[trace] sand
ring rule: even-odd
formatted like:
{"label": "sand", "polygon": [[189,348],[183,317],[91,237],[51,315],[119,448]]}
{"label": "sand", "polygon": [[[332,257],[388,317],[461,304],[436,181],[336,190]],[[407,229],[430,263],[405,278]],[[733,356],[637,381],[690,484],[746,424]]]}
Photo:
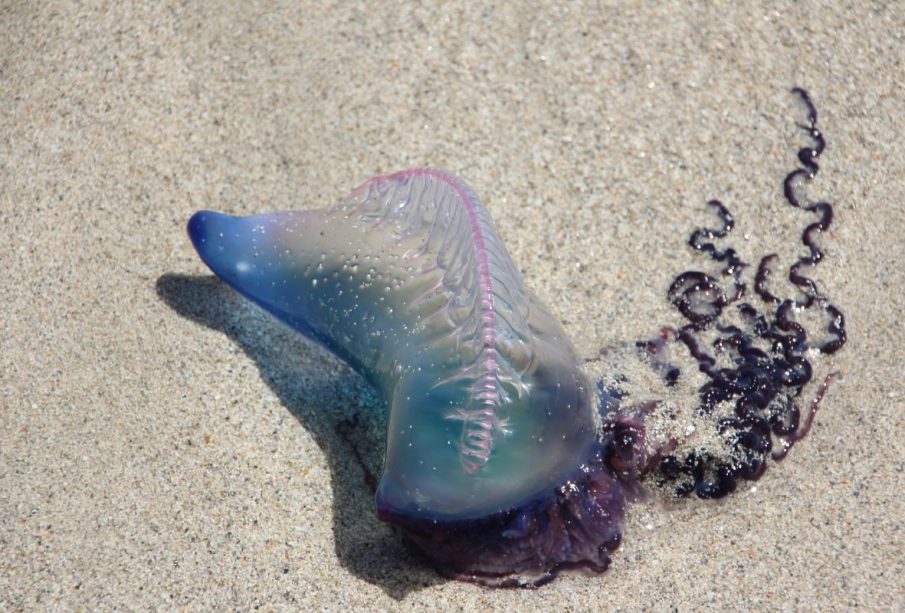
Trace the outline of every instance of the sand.
{"label": "sand", "polygon": [[[905,387],[902,383],[905,214],[905,10],[867,2],[690,8],[684,3],[646,9],[544,1],[529,9],[444,3],[420,7],[318,2],[177,3],[127,7],[122,3],[4,3],[0,9],[0,565],[0,610],[135,609],[267,609],[556,610],[898,609],[905,600],[902,527]],[[849,343],[828,365],[845,377],[829,391],[810,435],[757,483],[720,502],[654,500],[631,508],[623,545],[605,576],[566,574],[540,590],[493,590],[441,578],[379,521],[349,442],[372,440],[367,461],[379,458],[379,432],[336,433],[342,420],[379,406],[367,385],[326,353],[288,333],[214,279],[195,255],[183,228],[193,210],[208,208],[239,214],[330,205],[369,176],[418,165],[443,167],[465,178],[484,199],[527,282],[556,312],[582,352],[644,337],[676,319],[664,294],[675,273],[702,265],[683,241],[692,227],[709,222],[705,200],[720,196],[737,215],[736,243],[751,261],[773,249],[792,249],[806,217],[788,209],[778,188],[803,140],[793,124],[801,113],[787,90],[795,84],[811,90],[829,145],[811,193],[836,203],[836,220],[824,239],[828,259],[815,275],[847,316]]]}

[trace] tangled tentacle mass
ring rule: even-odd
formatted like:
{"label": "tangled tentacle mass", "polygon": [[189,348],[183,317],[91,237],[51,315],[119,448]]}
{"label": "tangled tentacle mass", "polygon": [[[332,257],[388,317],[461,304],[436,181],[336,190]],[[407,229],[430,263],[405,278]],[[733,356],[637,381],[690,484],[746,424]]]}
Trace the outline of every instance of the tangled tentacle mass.
{"label": "tangled tentacle mass", "polygon": [[[768,456],[781,461],[793,444],[807,433],[822,396],[837,373],[826,376],[803,414],[801,395],[814,376],[809,353],[833,354],[846,342],[844,314],[821,293],[815,281],[804,274],[804,270],[819,263],[824,256],[816,237],[830,227],[834,208],[827,202],[811,203],[801,189],[815,177],[819,169],[817,162],[827,143],[817,126],[817,112],[807,92],[797,87],[791,91],[801,100],[807,111],[805,124],[799,124],[813,142],[798,151],[799,166],[787,175],[782,185],[788,205],[819,215],[819,219],[805,227],[800,238],[808,252],[788,268],[788,279],[800,296],[781,299],[769,287],[778,256],[774,253],[761,258],[753,283],[753,300],[746,300],[747,288],[739,273],[747,266],[732,247],[721,250],[711,240],[727,237],[735,223],[727,207],[715,199],[709,203],[721,219],[720,229],[697,229],[690,235],[689,246],[722,264],[721,273],[734,286],[728,294],[717,279],[700,271],[687,271],[676,277],[669,290],[669,299],[688,322],[676,331],[676,337],[685,345],[708,380],[699,390],[698,411],[703,415],[714,415],[720,406],[732,405],[731,413],[718,419],[717,429],[729,448],[725,458],[699,451],[664,457],[658,469],[663,483],[672,483],[679,497],[693,493],[702,498],[720,498],[734,491],[739,480],[755,480],[765,471]],[[814,340],[796,317],[806,310],[823,311],[826,322],[826,334]],[[729,307],[736,309],[735,323],[726,323]]]}

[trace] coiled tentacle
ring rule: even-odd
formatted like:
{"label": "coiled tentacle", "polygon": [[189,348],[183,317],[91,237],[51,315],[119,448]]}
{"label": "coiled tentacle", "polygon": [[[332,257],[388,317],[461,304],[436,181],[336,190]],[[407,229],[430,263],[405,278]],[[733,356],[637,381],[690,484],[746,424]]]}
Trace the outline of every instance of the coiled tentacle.
{"label": "coiled tentacle", "polygon": [[[813,368],[807,357],[808,349],[831,355],[844,345],[846,339],[844,314],[820,292],[815,281],[802,271],[817,264],[825,257],[817,242],[817,236],[829,228],[833,218],[833,206],[825,202],[811,203],[802,192],[801,184],[811,182],[819,170],[817,161],[827,144],[817,125],[817,113],[808,93],[799,87],[791,91],[806,105],[806,123],[800,125],[813,142],[799,150],[797,156],[801,165],[790,172],[783,181],[783,194],[790,205],[819,215],[819,220],[806,226],[800,238],[809,251],[789,267],[788,280],[799,292],[801,297],[781,299],[768,288],[778,256],[771,253],[760,260],[753,282],[754,293],[764,305],[762,310],[747,300],[736,305],[746,329],[722,322],[725,307],[744,298],[746,286],[738,273],[747,266],[733,249],[720,250],[704,239],[723,238],[733,229],[733,219],[727,208],[717,200],[710,202],[722,220],[721,230],[698,229],[692,233],[688,244],[724,264],[722,275],[731,277],[735,292],[728,297],[717,280],[703,272],[693,271],[680,274],[669,289],[670,300],[688,322],[676,332],[709,381],[700,389],[698,410],[703,414],[712,414],[720,403],[733,402],[734,415],[720,419],[717,430],[729,441],[729,460],[715,458],[711,453],[691,452],[680,458],[670,455],[660,463],[660,471],[666,481],[679,481],[676,491],[679,496],[694,493],[703,498],[719,498],[735,490],[739,479],[758,479],[764,472],[768,455],[777,461],[783,458],[794,443],[808,432],[820,401],[837,373],[829,374],[820,385],[804,417],[798,399],[813,376]],[[795,311],[817,307],[826,313],[828,339],[816,342],[809,339],[807,330],[794,317]],[[718,361],[705,347],[702,333],[714,329],[718,337],[711,344],[717,353],[729,357],[732,367],[717,367]],[[782,443],[774,452],[774,437]]]}

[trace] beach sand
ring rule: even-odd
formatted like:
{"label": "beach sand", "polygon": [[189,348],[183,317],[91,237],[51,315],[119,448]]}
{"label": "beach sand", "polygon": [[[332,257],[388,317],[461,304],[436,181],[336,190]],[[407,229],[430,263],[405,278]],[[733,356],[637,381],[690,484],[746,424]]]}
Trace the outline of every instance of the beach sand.
{"label": "beach sand", "polygon": [[[902,528],[905,388],[902,384],[905,216],[905,10],[867,2],[691,8],[680,2],[654,9],[543,1],[530,8],[448,3],[354,7],[344,2],[269,2],[165,4],[6,2],[0,9],[0,540],[0,610],[132,609],[579,610],[901,609],[905,596]],[[653,498],[630,508],[623,544],[604,576],[567,573],[539,590],[494,590],[440,577],[374,516],[372,499],[347,440],[370,440],[366,461],[380,460],[380,432],[336,433],[343,419],[380,408],[371,389],[345,365],[282,328],[212,277],[191,248],[184,225],[195,209],[215,209],[237,214],[329,206],[370,176],[419,165],[442,167],[466,179],[486,203],[527,283],[557,314],[582,353],[654,335],[661,325],[678,323],[665,294],[676,273],[704,265],[685,242],[691,228],[713,222],[704,202],[719,196],[737,216],[732,241],[748,261],[780,248],[794,253],[801,228],[813,219],[783,202],[780,184],[806,139],[794,126],[802,111],[788,90],[797,84],[811,91],[829,144],[810,194],[836,204],[833,226],[821,239],[828,257],[813,275],[846,315],[850,341],[820,372],[838,369],[844,378],[830,388],[810,434],[757,482],[718,502]]]}

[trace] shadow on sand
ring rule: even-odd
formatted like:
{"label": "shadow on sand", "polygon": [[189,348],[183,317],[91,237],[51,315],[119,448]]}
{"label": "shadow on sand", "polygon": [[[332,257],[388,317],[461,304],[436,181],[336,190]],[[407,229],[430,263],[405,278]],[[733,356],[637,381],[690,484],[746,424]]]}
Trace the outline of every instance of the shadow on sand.
{"label": "shadow on sand", "polygon": [[[196,276],[165,274],[157,279],[156,290],[161,300],[181,316],[223,333],[233,340],[257,366],[262,377],[282,403],[311,434],[324,453],[330,470],[333,493],[333,527],[336,553],[342,565],[358,577],[382,588],[391,598],[402,599],[409,593],[444,581],[388,527],[377,520],[374,512],[373,491],[366,476],[379,473],[385,435],[385,412],[373,389],[351,369],[254,307],[214,276]],[[338,371],[332,380],[325,381],[311,372],[326,369]],[[321,369],[310,367],[320,362]]]}

